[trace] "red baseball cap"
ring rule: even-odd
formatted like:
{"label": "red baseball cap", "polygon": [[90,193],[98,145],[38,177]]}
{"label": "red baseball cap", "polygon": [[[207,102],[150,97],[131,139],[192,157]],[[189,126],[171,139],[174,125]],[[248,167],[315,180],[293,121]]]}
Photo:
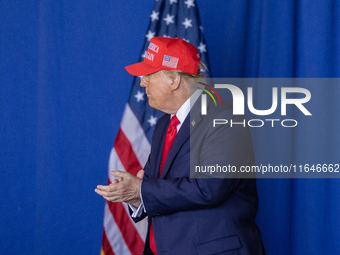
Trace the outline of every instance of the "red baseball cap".
{"label": "red baseball cap", "polygon": [[183,40],[178,38],[158,37],[153,37],[150,42],[148,49],[145,56],[144,61],[131,65],[125,67],[126,70],[131,74],[135,76],[141,76],[151,74],[157,72],[161,70],[177,70],[191,74],[198,74],[201,72],[198,68],[200,61],[200,57],[198,52],[196,48],[191,44]]}

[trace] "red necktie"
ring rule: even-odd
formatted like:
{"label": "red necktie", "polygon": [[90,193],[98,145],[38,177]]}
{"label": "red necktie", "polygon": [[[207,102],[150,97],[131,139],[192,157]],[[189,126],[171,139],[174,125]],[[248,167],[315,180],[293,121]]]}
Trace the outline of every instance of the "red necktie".
{"label": "red necktie", "polygon": [[[165,162],[172,144],[177,134],[177,126],[180,122],[176,116],[175,114],[171,119],[170,124],[168,128],[166,133],[164,142],[163,149],[161,164],[159,176],[160,177],[162,173]],[[151,221],[150,234],[150,247],[154,254],[157,255],[156,246],[155,242],[153,228],[152,223]]]}

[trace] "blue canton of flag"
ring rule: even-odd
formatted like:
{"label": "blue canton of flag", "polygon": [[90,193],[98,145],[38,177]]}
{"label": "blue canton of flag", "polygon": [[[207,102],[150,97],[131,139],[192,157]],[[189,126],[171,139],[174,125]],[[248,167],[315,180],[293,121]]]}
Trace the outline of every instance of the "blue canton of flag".
{"label": "blue canton of flag", "polygon": [[[152,11],[150,23],[144,44],[141,56],[139,61],[143,61],[147,51],[151,38],[156,37],[177,37],[186,41],[194,45],[199,51],[202,62],[209,68],[207,52],[205,41],[203,35],[203,29],[200,22],[197,4],[194,0],[157,0]],[[141,77],[136,77],[134,80],[129,102],[131,108],[136,115],[150,143],[154,126],[156,122],[164,113],[158,111],[151,108],[148,104],[144,88],[140,87],[140,83]],[[164,59],[163,64],[166,60],[171,67],[176,66],[176,61],[169,56],[169,59]],[[203,73],[207,76],[209,74]]]}

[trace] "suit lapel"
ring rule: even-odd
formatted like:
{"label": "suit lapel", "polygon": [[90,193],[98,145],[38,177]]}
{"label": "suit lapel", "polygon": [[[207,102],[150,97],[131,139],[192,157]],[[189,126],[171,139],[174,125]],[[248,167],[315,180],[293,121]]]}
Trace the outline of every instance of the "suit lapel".
{"label": "suit lapel", "polygon": [[[201,120],[200,107],[200,100],[197,100],[182,125],[178,133],[175,138],[173,143],[170,149],[165,163],[163,169],[162,174],[160,178],[164,178],[168,171],[171,164],[181,147],[186,141],[190,136],[190,135],[196,127]],[[161,154],[158,166],[160,166],[161,159],[162,153],[159,154]],[[164,132],[162,147],[164,142],[165,133]],[[162,150],[163,152],[163,147],[162,148],[161,152]]]}
{"label": "suit lapel", "polygon": [[197,127],[198,123],[202,120],[202,117],[200,112],[201,106],[201,101],[198,99],[193,106],[188,116],[190,120],[190,135],[192,134],[193,130]]}

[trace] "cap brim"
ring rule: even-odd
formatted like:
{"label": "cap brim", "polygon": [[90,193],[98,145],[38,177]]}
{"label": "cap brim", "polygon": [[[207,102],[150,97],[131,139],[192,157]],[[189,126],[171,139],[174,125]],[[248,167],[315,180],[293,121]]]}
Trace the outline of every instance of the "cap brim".
{"label": "cap brim", "polygon": [[138,62],[140,63],[133,64],[125,67],[125,68],[131,75],[138,76],[142,76],[151,74],[157,72],[161,70],[159,67],[157,68],[149,65],[144,62]]}

